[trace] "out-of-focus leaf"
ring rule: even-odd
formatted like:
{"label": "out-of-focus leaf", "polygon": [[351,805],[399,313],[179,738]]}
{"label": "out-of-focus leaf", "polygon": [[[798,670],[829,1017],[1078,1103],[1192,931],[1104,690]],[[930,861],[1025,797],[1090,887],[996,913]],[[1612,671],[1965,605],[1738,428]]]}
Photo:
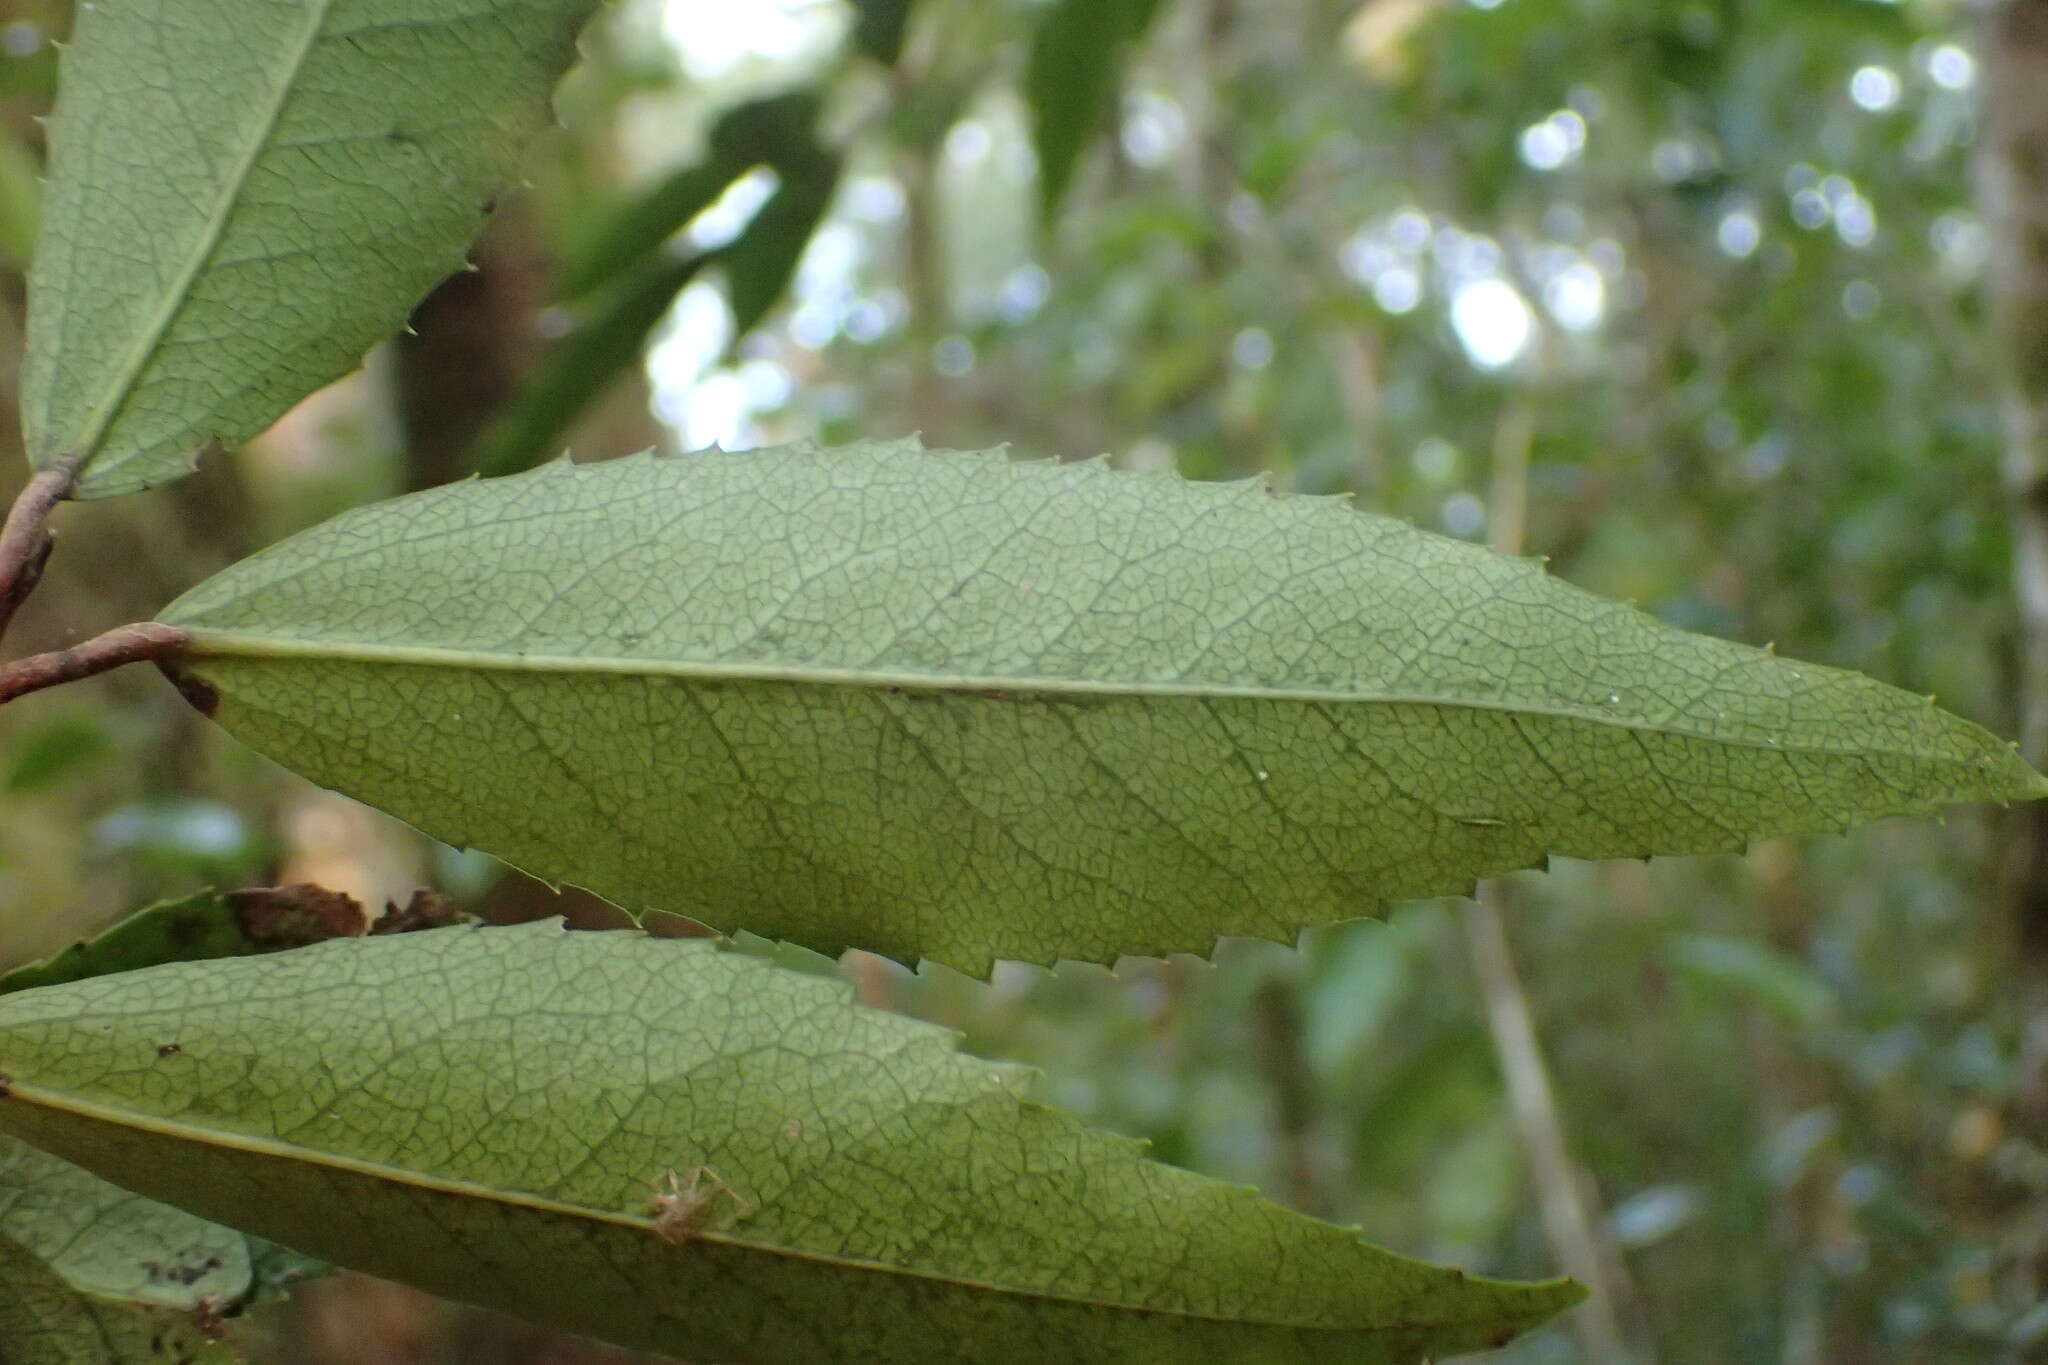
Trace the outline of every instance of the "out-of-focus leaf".
{"label": "out-of-focus leaf", "polygon": [[449,902],[431,889],[418,889],[404,907],[389,903],[374,920],[364,906],[348,894],[305,883],[253,888],[222,893],[211,891],[153,905],[131,915],[91,939],[79,942],[40,962],[25,965],[0,976],[0,995],[172,962],[208,960],[273,952],[339,937],[401,933],[446,926],[458,918]]}
{"label": "out-of-focus leaf", "polygon": [[0,776],[0,789],[13,794],[34,791],[56,784],[80,768],[110,753],[114,747],[103,716],[88,712],[61,712],[24,728],[11,738],[4,776]]}
{"label": "out-of-focus leaf", "polygon": [[548,465],[521,478],[455,484],[346,514],[232,567],[170,605],[161,619],[190,633],[184,682],[230,732],[306,775],[552,880],[833,951],[850,944],[984,973],[995,956],[1040,960],[1208,949],[1219,934],[1291,938],[1304,923],[1363,915],[1388,902],[1467,890],[1473,878],[1568,855],[1595,858],[1740,849],[1747,841],[1968,801],[2036,798],[2048,788],[2007,743],[1915,696],[1856,675],[1681,631],[1550,578],[1540,567],[1324,500],[1081,464],[1011,462],[999,452],[928,454],[911,441]]}
{"label": "out-of-focus leaf", "polygon": [[559,442],[580,413],[626,371],[640,362],[648,334],[668,310],[678,293],[703,269],[709,257],[694,254],[684,258],[654,258],[592,303],[592,313],[573,329],[524,387],[510,407],[480,439],[470,466],[485,477],[517,473],[560,453]]}
{"label": "out-of-focus leaf", "polygon": [[856,47],[884,66],[893,68],[899,60],[907,24],[912,8],[912,0],[854,0],[855,18],[852,36]]}
{"label": "out-of-focus leaf", "polygon": [[79,942],[44,960],[17,968],[0,977],[0,994],[62,983],[169,962],[237,956],[265,950],[247,937],[220,893],[209,891],[143,908],[91,939]]}
{"label": "out-of-focus leaf", "polygon": [[1665,943],[1663,957],[1670,970],[1709,989],[1747,995],[1792,1026],[1811,1025],[1833,1016],[1838,1002],[1826,979],[1804,964],[1769,945],[1752,939],[1706,934],[1681,934],[1673,936]]}
{"label": "out-of-focus leaf", "polygon": [[817,226],[829,208],[839,175],[839,160],[820,152],[806,160],[793,160],[780,164],[781,186],[738,238],[719,253],[719,262],[726,276],[733,316],[733,339],[737,341],[762,321],[786,289]]}
{"label": "out-of-focus leaf", "polygon": [[346,372],[436,281],[461,267],[462,253],[531,137],[548,123],[548,89],[574,56],[574,38],[596,0],[125,0],[79,6],[50,133],[52,171],[30,283],[30,327],[20,398],[29,456],[38,468],[70,454],[86,457],[77,496],[120,494],[181,476],[209,442],[238,443],[259,432],[304,394]]}
{"label": "out-of-focus leaf", "polygon": [[0,257],[16,269],[26,269],[33,258],[41,211],[42,188],[41,179],[42,168],[39,159],[10,132],[0,129]]}
{"label": "out-of-focus leaf", "polygon": [[253,1242],[243,1234],[130,1192],[12,1137],[0,1136],[0,1360],[55,1365],[118,1365],[233,1360],[234,1352],[208,1335],[221,1332],[224,1317],[320,1269],[304,1258],[260,1289],[252,1271]]}
{"label": "out-of-focus leaf", "polygon": [[1157,0],[1054,0],[1036,32],[1024,80],[1024,93],[1032,109],[1034,144],[1038,159],[1043,208],[1048,217],[1058,208],[1083,152],[1103,130],[1115,124],[1123,64],[1158,9]]}
{"label": "out-of-focus leaf", "polygon": [[225,1343],[209,1339],[191,1314],[103,1300],[76,1291],[45,1263],[6,1235],[0,1233],[0,1342],[4,1342],[6,1365],[229,1365],[240,1357]]}
{"label": "out-of-focus leaf", "polygon": [[[760,322],[784,292],[818,223],[829,207],[838,177],[839,161],[810,140],[816,99],[807,92],[743,107],[720,124],[707,176],[686,172],[622,214],[577,281],[610,280],[606,288],[590,305],[592,312],[540,367],[508,410],[480,441],[471,466],[486,477],[517,473],[559,453],[559,443],[578,415],[624,373],[641,361],[647,338],[681,290],[706,266],[715,263],[724,271],[733,312],[735,342]],[[735,240],[713,251],[678,257],[663,254],[663,244],[714,197],[730,180],[760,162],[776,170],[779,186]],[[652,252],[621,278],[615,272],[635,249]]]}
{"label": "out-of-focus leaf", "polygon": [[757,165],[767,165],[786,177],[790,167],[801,169],[818,159],[813,136],[820,108],[814,91],[803,90],[741,105],[722,116],[711,132],[705,160],[674,172],[599,221],[566,265],[560,292],[567,298],[579,298],[636,269],[714,202],[725,189]]}
{"label": "out-of-focus leaf", "polygon": [[748,165],[715,159],[680,169],[600,223],[584,247],[577,251],[565,268],[560,293],[567,299],[581,298],[642,266],[649,253],[659,250],[752,168]]}
{"label": "out-of-focus leaf", "polygon": [[[880,1362],[1303,1361],[1415,1362],[1500,1343],[1578,1299],[1574,1285],[1489,1282],[1397,1257],[1238,1188],[1146,1161],[1140,1143],[1100,1134],[1025,1099],[1029,1072],[962,1056],[943,1029],[855,1006],[845,985],[780,969],[705,940],[663,940],[632,932],[573,934],[542,924],[327,943],[275,958],[169,966],[0,999],[0,1126],[140,1189],[362,1270],[637,1347],[715,1360]],[[694,1190],[708,1201],[679,1217],[675,1202]]]}
{"label": "out-of-focus leaf", "polygon": [[190,1311],[209,1300],[224,1308],[239,1303],[251,1286],[249,1251],[242,1234],[132,1193],[12,1137],[0,1136],[0,1233],[34,1253],[75,1288],[112,1300]]}

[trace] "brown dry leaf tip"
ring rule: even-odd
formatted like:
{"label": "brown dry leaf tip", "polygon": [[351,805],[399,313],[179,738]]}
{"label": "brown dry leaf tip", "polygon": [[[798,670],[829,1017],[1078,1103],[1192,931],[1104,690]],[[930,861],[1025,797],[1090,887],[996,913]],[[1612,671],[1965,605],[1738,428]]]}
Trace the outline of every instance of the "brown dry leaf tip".
{"label": "brown dry leaf tip", "polygon": [[422,887],[416,889],[403,907],[387,900],[385,910],[369,928],[368,933],[378,936],[446,927],[460,923],[465,918],[448,897],[431,888]]}
{"label": "brown dry leaf tip", "polygon": [[654,1193],[647,1204],[655,1234],[671,1244],[681,1244],[703,1231],[717,1201],[723,1196],[732,1206],[731,1221],[743,1219],[752,1212],[752,1205],[708,1166],[695,1166],[680,1175],[673,1167],[666,1170],[660,1180],[653,1183]]}
{"label": "brown dry leaf tip", "polygon": [[243,934],[256,946],[270,948],[296,947],[340,937],[362,937],[369,929],[368,913],[353,896],[309,883],[298,883],[272,888],[251,888],[228,893],[225,898]]}

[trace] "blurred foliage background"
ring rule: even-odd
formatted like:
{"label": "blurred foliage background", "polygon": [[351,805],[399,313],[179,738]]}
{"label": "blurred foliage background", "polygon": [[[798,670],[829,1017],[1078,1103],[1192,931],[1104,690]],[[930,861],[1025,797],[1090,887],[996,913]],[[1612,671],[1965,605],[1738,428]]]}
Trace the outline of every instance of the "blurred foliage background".
{"label": "blurred foliage background", "polygon": [[[932,446],[993,445],[1333,492],[1456,536],[1524,544],[1564,577],[1683,625],[1870,672],[2014,735],[2038,700],[2012,566],[2037,504],[2009,479],[2029,372],[2047,389],[2048,313],[1999,307],[2017,279],[1996,161],[2001,69],[2048,103],[2048,1],[1895,0],[616,0],[559,98],[564,124],[475,253],[399,338],[248,448],[157,494],[68,508],[58,560],[18,630],[24,653],[145,615],[218,564],[361,500],[554,456],[922,433]],[[1442,904],[1194,960],[999,970],[988,984],[853,954],[837,965],[869,1002],[947,1021],[978,1051],[1043,1065],[1047,1099],[1154,1142],[1160,1158],[1244,1182],[1408,1252],[1505,1275],[1592,1264],[1604,1302],[1498,1356],[1511,1362],[2015,1362],[2048,1359],[2048,920],[2032,821],[1975,810],[1724,858],[1553,867],[1494,887],[1512,959],[1489,964],[1479,913]],[[378,903],[430,882],[492,919],[608,912],[440,846],[236,750],[139,669],[40,697],[0,715],[0,963],[37,956],[150,900],[202,886],[316,880]],[[624,1357],[344,1275],[244,1328],[273,1362],[568,1362]],[[0,0],[0,355],[14,359],[64,0]],[[2048,260],[2048,115],[2040,132],[2038,256]],[[1510,1035],[1530,1019],[1544,1063]]]}

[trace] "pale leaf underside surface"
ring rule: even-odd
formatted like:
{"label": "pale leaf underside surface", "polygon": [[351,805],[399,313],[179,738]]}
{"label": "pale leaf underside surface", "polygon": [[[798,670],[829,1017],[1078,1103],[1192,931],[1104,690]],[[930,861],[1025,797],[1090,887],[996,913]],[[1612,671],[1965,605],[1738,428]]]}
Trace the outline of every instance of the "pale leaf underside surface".
{"label": "pale leaf underside surface", "polygon": [[[1144,1160],[1140,1143],[1100,1134],[1023,1098],[1030,1073],[961,1056],[944,1030],[854,1006],[844,987],[694,941],[623,932],[570,934],[545,924],[329,943],[279,956],[178,964],[19,993],[0,1000],[0,1126],[131,1187],[338,1262],[570,1329],[690,1358],[771,1362],[1415,1361],[1501,1341],[1576,1300],[1575,1287],[1484,1282],[1401,1258],[1234,1187]],[[700,1218],[664,1237],[650,1219],[650,1197],[692,1183],[710,1196]]]}
{"label": "pale leaf underside surface", "polygon": [[242,1234],[115,1187],[77,1167],[10,1137],[0,1136],[0,1359],[11,1365],[133,1365],[233,1358],[210,1345],[198,1325],[202,1304],[227,1311],[247,1297],[253,1281],[248,1241]]}
{"label": "pale leaf underside surface", "polygon": [[1971,800],[2038,796],[2045,786],[2004,742],[1918,698],[1858,676],[1679,631],[1510,559],[1326,500],[984,453],[939,455],[897,443],[626,460],[452,486],[348,513],[228,570],[171,605],[161,618],[194,634],[186,672],[216,690],[221,724],[290,768],[546,878],[831,951],[848,944],[981,972],[996,955],[1032,960],[1207,949],[1219,933],[1290,938],[1302,924],[1367,914],[1395,900],[1466,891],[1475,876],[1532,865],[1551,854],[1596,858],[1741,849],[1748,841]]}
{"label": "pale leaf underside surface", "polygon": [[102,1299],[76,1290],[48,1265],[0,1232],[0,1342],[4,1342],[6,1365],[230,1365],[239,1358],[225,1345],[208,1339],[193,1314]]}
{"label": "pale leaf underside surface", "polygon": [[370,345],[401,325],[416,299],[462,264],[462,250],[515,172],[519,152],[548,121],[547,94],[574,54],[573,37],[597,0],[106,0],[80,4],[50,131],[52,173],[29,288],[31,307],[20,400],[30,458],[39,468],[70,452],[88,456],[78,496],[124,492],[179,477],[208,442],[237,443],[261,431],[301,396],[353,368]]}

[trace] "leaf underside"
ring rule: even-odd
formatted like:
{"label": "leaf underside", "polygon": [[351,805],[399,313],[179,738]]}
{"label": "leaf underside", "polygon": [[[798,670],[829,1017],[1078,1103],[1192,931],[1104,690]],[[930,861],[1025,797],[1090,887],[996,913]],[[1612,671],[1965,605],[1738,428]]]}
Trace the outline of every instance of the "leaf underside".
{"label": "leaf underside", "polygon": [[244,1235],[116,1187],[79,1168],[11,1137],[0,1136],[0,1349],[9,1365],[100,1365],[233,1358],[220,1348],[210,1346],[196,1322],[202,1305],[224,1311],[243,1303],[252,1290],[251,1247]]}
{"label": "leaf underside", "polygon": [[550,880],[835,952],[847,944],[982,972],[996,955],[1036,961],[1208,949],[1219,934],[1291,938],[1303,924],[1368,914],[1396,900],[1464,892],[1475,878],[1563,855],[1596,858],[1741,849],[1748,841],[1969,800],[2038,796],[2046,785],[2002,741],[1916,697],[1847,673],[1676,630],[1515,561],[1328,500],[1111,469],[875,444],[550,465],[522,476],[445,487],[348,513],[222,572],[162,613],[195,637],[183,669],[217,694],[216,720],[287,767]]}
{"label": "leaf underside", "polygon": [[39,1258],[5,1235],[0,1233],[0,1342],[4,1342],[6,1365],[228,1365],[238,1358],[230,1347],[208,1339],[191,1314],[102,1299],[76,1290]]}
{"label": "leaf underside", "polygon": [[597,0],[127,0],[80,6],[49,131],[53,172],[30,282],[30,317],[20,399],[30,460],[40,468],[69,453],[87,457],[74,496],[105,496],[178,478],[211,441],[234,445],[260,432],[301,396],[350,370],[435,282],[462,267],[462,251],[515,173],[519,152],[548,122],[547,92],[574,56],[574,36]]}
{"label": "leaf underside", "polygon": [[[1138,1142],[1097,1133],[1025,1099],[1031,1073],[959,1055],[945,1030],[854,1006],[844,985],[784,970],[702,940],[660,940],[635,932],[575,933],[545,924],[329,943],[277,956],[163,966],[0,999],[0,1127],[126,1185],[345,1265],[623,1344],[699,1358],[780,1361],[1312,1361],[1412,1362],[1502,1341],[1578,1299],[1574,1285],[1492,1283],[1403,1259],[1237,1188],[1147,1161]],[[702,1220],[668,1240],[651,1221],[650,1196],[692,1183],[709,1195]]]}

